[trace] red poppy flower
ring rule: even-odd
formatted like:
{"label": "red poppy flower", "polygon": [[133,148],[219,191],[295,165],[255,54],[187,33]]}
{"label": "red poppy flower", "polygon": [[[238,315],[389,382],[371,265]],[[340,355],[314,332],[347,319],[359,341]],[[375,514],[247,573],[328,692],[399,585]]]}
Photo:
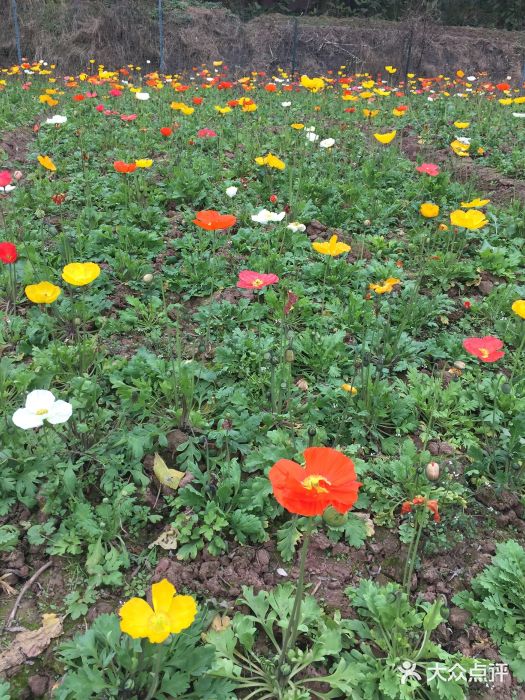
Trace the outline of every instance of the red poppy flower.
{"label": "red poppy flower", "polygon": [[435,522],[440,522],[440,516],[438,510],[438,504],[437,500],[427,500],[426,502],[426,506],[433,514],[433,518]]}
{"label": "red poppy flower", "polygon": [[5,264],[11,264],[17,261],[17,250],[15,245],[9,242],[0,242],[0,261]]}
{"label": "red poppy flower", "polygon": [[465,300],[463,303],[464,308],[468,310],[469,309],[471,308],[471,302],[469,300]]}
{"label": "red poppy flower", "polygon": [[436,176],[440,173],[440,168],[436,164],[428,163],[422,163],[421,165],[416,167],[416,170],[421,173],[426,174],[430,176]]}
{"label": "red poppy flower", "polygon": [[197,137],[202,138],[213,138],[217,136],[217,134],[215,131],[208,128],[202,128],[204,129],[200,129],[197,133]]}
{"label": "red poppy flower", "polygon": [[57,205],[61,205],[65,200],[67,196],[63,193],[59,193],[52,196],[52,198],[53,202]]}
{"label": "red poppy flower", "polygon": [[121,96],[122,92],[120,89],[114,88],[110,90],[108,94],[112,97],[119,97]]}
{"label": "red poppy flower", "polygon": [[188,90],[189,88],[189,86],[185,85],[178,85],[174,87],[174,90],[177,92],[184,92]]}
{"label": "red poppy flower", "polygon": [[238,100],[231,100],[227,102],[227,105],[232,108],[235,108],[239,104]]}
{"label": "red poppy flower", "polygon": [[277,195],[273,194],[271,196],[270,194],[269,201],[272,203],[276,203],[278,198],[277,199]]}
{"label": "red poppy flower", "polygon": [[501,91],[505,91],[510,89],[510,84],[506,82],[503,82],[496,84],[496,88]]}
{"label": "red poppy flower", "polygon": [[506,353],[500,350],[503,346],[503,342],[499,338],[492,336],[487,336],[479,338],[477,337],[468,338],[463,341],[463,347],[468,353],[478,358],[483,362],[494,362],[503,357]]}
{"label": "red poppy flower", "polygon": [[408,110],[410,108],[406,105],[400,105],[395,108],[395,109],[400,112],[404,112]]}
{"label": "red poppy flower", "polygon": [[217,85],[217,88],[218,90],[229,89],[233,87],[233,83],[232,83],[228,81],[223,81]]}
{"label": "red poppy flower", "polygon": [[305,468],[288,459],[279,460],[270,470],[269,475],[275,498],[288,512],[304,516],[312,516],[321,515],[327,507],[331,506],[341,513],[345,513],[353,507],[358,497],[358,489],[362,484],[357,481],[353,461],[335,449],[323,447],[311,447],[304,450]]}
{"label": "red poppy flower", "polygon": [[204,210],[196,213],[196,217],[193,221],[193,223],[202,228],[209,231],[227,229],[234,225],[237,221],[236,216],[225,214],[224,215],[214,210]]}
{"label": "red poppy flower", "polygon": [[137,167],[135,163],[126,163],[122,161],[114,161],[114,168],[117,172],[122,173],[130,173],[135,171]]}
{"label": "red poppy flower", "polygon": [[103,104],[99,104],[94,108],[99,112],[104,112],[105,108]]}
{"label": "red poppy flower", "polygon": [[204,98],[195,96],[192,99],[193,104],[198,105],[202,104]]}
{"label": "red poppy flower", "polygon": [[244,270],[239,273],[238,281],[236,287],[244,289],[261,289],[265,287],[279,282],[279,277],[276,275],[271,273],[267,274],[248,270]]}
{"label": "red poppy flower", "polygon": [[169,127],[163,127],[159,129],[162,136],[167,137],[171,136],[173,132],[171,128]]}
{"label": "red poppy flower", "polygon": [[409,501],[405,501],[402,505],[401,510],[401,514],[405,514],[412,511],[412,503]]}
{"label": "red poppy flower", "polygon": [[5,187],[10,184],[11,184],[12,180],[12,176],[10,172],[6,170],[2,170],[1,172],[0,170],[0,187]]}
{"label": "red poppy flower", "polygon": [[84,100],[85,98],[86,97],[82,94],[75,94],[72,99],[75,101],[79,102]]}
{"label": "red poppy flower", "polygon": [[355,106],[350,108],[345,108],[344,112],[345,111],[347,113],[354,113],[356,110]]}
{"label": "red poppy flower", "polygon": [[265,86],[265,90],[268,92],[275,92],[277,88],[275,84],[270,83]]}

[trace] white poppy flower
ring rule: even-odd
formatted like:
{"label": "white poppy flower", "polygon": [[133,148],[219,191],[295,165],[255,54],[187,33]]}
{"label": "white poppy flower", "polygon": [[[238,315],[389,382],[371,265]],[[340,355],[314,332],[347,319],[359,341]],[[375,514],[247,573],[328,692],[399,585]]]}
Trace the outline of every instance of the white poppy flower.
{"label": "white poppy flower", "polygon": [[0,193],[5,194],[7,194],[16,189],[16,186],[14,185],[9,184],[4,187],[0,187]]}
{"label": "white poppy flower", "polygon": [[148,100],[150,97],[149,93],[143,92],[137,92],[139,93],[135,93],[135,98],[139,100],[144,101]]}
{"label": "white poppy flower", "polygon": [[469,82],[472,82],[476,80],[476,77],[474,76],[468,76],[467,79]]}
{"label": "white poppy flower", "polygon": [[231,186],[227,188],[225,192],[228,197],[232,198],[237,194],[238,190],[239,189],[235,186]]}
{"label": "white poppy flower", "polygon": [[471,141],[471,139],[466,137],[458,136],[457,135],[456,140],[465,145],[470,145]]}
{"label": "white poppy flower", "polygon": [[315,126],[309,126],[311,127],[306,127],[305,130],[306,133],[311,132],[315,132]]}
{"label": "white poppy flower", "polygon": [[290,230],[295,233],[299,232],[303,232],[306,230],[306,226],[304,224],[295,221],[288,224],[286,228]]}
{"label": "white poppy flower", "polygon": [[512,113],[512,116],[518,118],[525,118],[525,113]]}
{"label": "white poppy flower", "polygon": [[53,125],[57,125],[62,124],[67,122],[67,117],[63,115],[55,115],[52,117],[47,119],[45,123],[46,124]]}
{"label": "white poppy flower", "polygon": [[285,102],[282,102],[281,105],[283,107],[287,107],[291,106],[292,103],[289,101]]}
{"label": "white poppy flower", "polygon": [[332,138],[329,138],[322,140],[319,145],[323,148],[331,148],[335,144],[335,140]]}
{"label": "white poppy flower", "polygon": [[315,142],[319,139],[319,135],[314,133],[315,132],[309,132],[307,133],[306,134],[306,138],[311,142]]}
{"label": "white poppy flower", "polygon": [[60,400],[56,400],[52,392],[45,390],[34,390],[28,394],[24,408],[17,409],[12,417],[13,422],[16,426],[25,430],[43,426],[45,420],[54,425],[66,422],[72,414],[72,405],[66,401]]}
{"label": "white poppy flower", "polygon": [[266,209],[262,209],[256,214],[251,216],[252,221],[263,224],[267,224],[271,222],[275,222],[283,220],[286,215],[284,211],[277,214]]}

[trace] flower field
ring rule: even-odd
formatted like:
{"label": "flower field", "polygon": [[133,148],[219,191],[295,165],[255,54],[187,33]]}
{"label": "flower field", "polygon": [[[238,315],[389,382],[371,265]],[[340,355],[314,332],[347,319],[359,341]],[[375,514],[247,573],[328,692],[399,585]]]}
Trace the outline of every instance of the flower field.
{"label": "flower field", "polygon": [[344,65],[319,77],[257,71],[237,77],[220,61],[172,76],[131,65],[112,72],[92,59],[80,75],[64,76],[42,61],[0,70],[0,408],[0,699],[244,700],[525,698],[525,99],[525,85],[462,71],[424,78],[387,65],[380,74],[350,74]]}

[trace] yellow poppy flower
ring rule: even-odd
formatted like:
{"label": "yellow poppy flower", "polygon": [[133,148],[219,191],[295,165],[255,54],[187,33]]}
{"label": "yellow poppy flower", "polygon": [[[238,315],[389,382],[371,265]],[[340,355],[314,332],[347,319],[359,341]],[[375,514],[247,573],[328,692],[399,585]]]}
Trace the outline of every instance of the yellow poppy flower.
{"label": "yellow poppy flower", "polygon": [[221,114],[226,114],[230,112],[231,112],[231,108],[228,106],[223,107],[219,106],[214,106],[215,110]]}
{"label": "yellow poppy flower", "polygon": [[498,100],[498,102],[502,105],[509,105],[513,103],[513,99],[511,98],[503,98]]}
{"label": "yellow poppy flower", "polygon": [[54,163],[50,157],[46,155],[47,156],[38,155],[37,159],[40,164],[46,169],[50,171],[56,171],[56,167]]}
{"label": "yellow poppy flower", "polygon": [[490,201],[490,199],[484,199],[476,198],[468,202],[461,202],[461,207],[466,208],[480,208],[486,206]]}
{"label": "yellow poppy flower", "polygon": [[135,161],[135,165],[139,168],[143,168],[145,169],[150,168],[153,164],[153,160],[151,159],[139,159]]}
{"label": "yellow poppy flower", "polygon": [[421,203],[419,210],[421,215],[426,218],[434,218],[438,216],[440,210],[439,206],[433,203],[429,202]]}
{"label": "yellow poppy flower", "polygon": [[362,110],[365,117],[368,118],[372,118],[378,115],[379,114],[379,110],[374,110],[366,109],[366,108]]}
{"label": "yellow poppy flower", "polygon": [[291,128],[298,130],[304,129],[305,125],[302,123],[292,123],[291,126]]}
{"label": "yellow poppy flower", "polygon": [[339,243],[337,235],[332,235],[329,241],[325,242],[316,242],[312,243],[312,248],[316,251],[324,255],[328,255],[331,257],[336,257],[351,250],[350,246],[342,242]]}
{"label": "yellow poppy flower", "polygon": [[373,80],[367,80],[369,81],[364,81],[360,84],[366,89],[370,89],[374,87],[375,81]]}
{"label": "yellow poppy flower", "polygon": [[324,88],[325,87],[325,83],[323,79],[319,77],[320,78],[310,78],[306,75],[302,75],[300,82],[301,86],[309,90],[310,92],[315,93]]}
{"label": "yellow poppy flower", "polygon": [[44,95],[40,95],[39,97],[39,101],[44,104],[46,104],[50,106],[55,106],[58,104],[58,100],[54,99],[53,98],[46,94]]}
{"label": "yellow poppy flower", "polygon": [[451,142],[450,146],[456,155],[463,157],[469,156],[468,152],[470,148],[470,144],[463,143],[457,139]]}
{"label": "yellow poppy flower", "polygon": [[223,61],[213,61],[213,65],[214,67],[218,67],[223,65]]}
{"label": "yellow poppy flower", "polygon": [[47,281],[43,281],[37,284],[29,285],[25,287],[25,294],[30,301],[37,304],[49,304],[55,302],[62,290],[57,286]]}
{"label": "yellow poppy flower", "polygon": [[525,300],[516,300],[512,305],[512,311],[523,319],[525,319]]}
{"label": "yellow poppy flower", "polygon": [[395,137],[397,132],[398,131],[394,130],[393,131],[383,134],[375,133],[373,134],[374,138],[382,144],[389,144]]}
{"label": "yellow poppy flower", "polygon": [[341,388],[343,391],[351,393],[352,395],[356,395],[358,393],[358,389],[350,384],[346,383],[341,384]]}
{"label": "yellow poppy flower", "polygon": [[393,74],[397,72],[397,68],[393,68],[395,67],[388,65],[390,66],[385,66],[385,70],[390,74]]}
{"label": "yellow poppy flower", "polygon": [[404,109],[403,111],[402,109],[401,111],[396,108],[395,108],[392,110],[392,114],[397,117],[400,117],[404,115],[405,113]]}
{"label": "yellow poppy flower", "polygon": [[364,99],[368,99],[374,96],[374,93],[367,91],[365,91],[359,94],[360,99],[361,98]]}
{"label": "yellow poppy flower", "polygon": [[245,112],[253,112],[257,110],[257,105],[253,102],[249,104],[244,104],[242,107],[242,111]]}
{"label": "yellow poppy flower", "polygon": [[476,209],[470,209],[466,211],[459,209],[450,213],[450,220],[452,225],[472,230],[476,230],[481,228],[488,224],[488,220],[486,218],[484,213]]}
{"label": "yellow poppy flower", "polygon": [[369,284],[369,289],[373,290],[378,294],[390,293],[393,289],[395,285],[400,284],[401,280],[397,278],[390,277],[385,280],[381,283],[377,284],[373,283]]}
{"label": "yellow poppy flower", "polygon": [[73,286],[84,286],[95,280],[100,274],[101,270],[98,264],[91,262],[82,263],[76,262],[65,265],[62,272],[62,279]]}
{"label": "yellow poppy flower", "polygon": [[455,121],[454,124],[455,127],[459,129],[465,129],[469,127],[470,126],[470,122]]}
{"label": "yellow poppy flower", "polygon": [[266,165],[271,168],[282,170],[286,169],[285,163],[276,156],[269,152],[266,156],[262,157],[256,157],[255,162],[259,165]]}
{"label": "yellow poppy flower", "polygon": [[152,607],[143,599],[135,597],[126,602],[118,611],[121,618],[120,629],[134,639],[148,638],[151,643],[162,643],[172,634],[176,634],[191,626],[195,618],[197,611],[196,602],[192,596],[176,594],[176,589],[166,578],[152,585]]}

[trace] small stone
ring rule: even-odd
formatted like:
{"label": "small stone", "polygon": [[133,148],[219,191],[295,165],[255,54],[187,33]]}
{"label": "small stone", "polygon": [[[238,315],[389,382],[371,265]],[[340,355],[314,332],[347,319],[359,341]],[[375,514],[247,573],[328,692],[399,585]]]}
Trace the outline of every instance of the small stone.
{"label": "small stone", "polygon": [[276,572],[279,576],[286,577],[288,576],[288,573],[282,568],[278,568],[276,571]]}
{"label": "small stone", "polygon": [[43,697],[47,694],[49,686],[49,677],[42,675],[33,675],[28,678],[28,685],[34,697]]}
{"label": "small stone", "polygon": [[451,607],[449,614],[449,623],[451,627],[457,630],[463,630],[471,617],[471,613],[468,611],[461,608],[455,607]]}

